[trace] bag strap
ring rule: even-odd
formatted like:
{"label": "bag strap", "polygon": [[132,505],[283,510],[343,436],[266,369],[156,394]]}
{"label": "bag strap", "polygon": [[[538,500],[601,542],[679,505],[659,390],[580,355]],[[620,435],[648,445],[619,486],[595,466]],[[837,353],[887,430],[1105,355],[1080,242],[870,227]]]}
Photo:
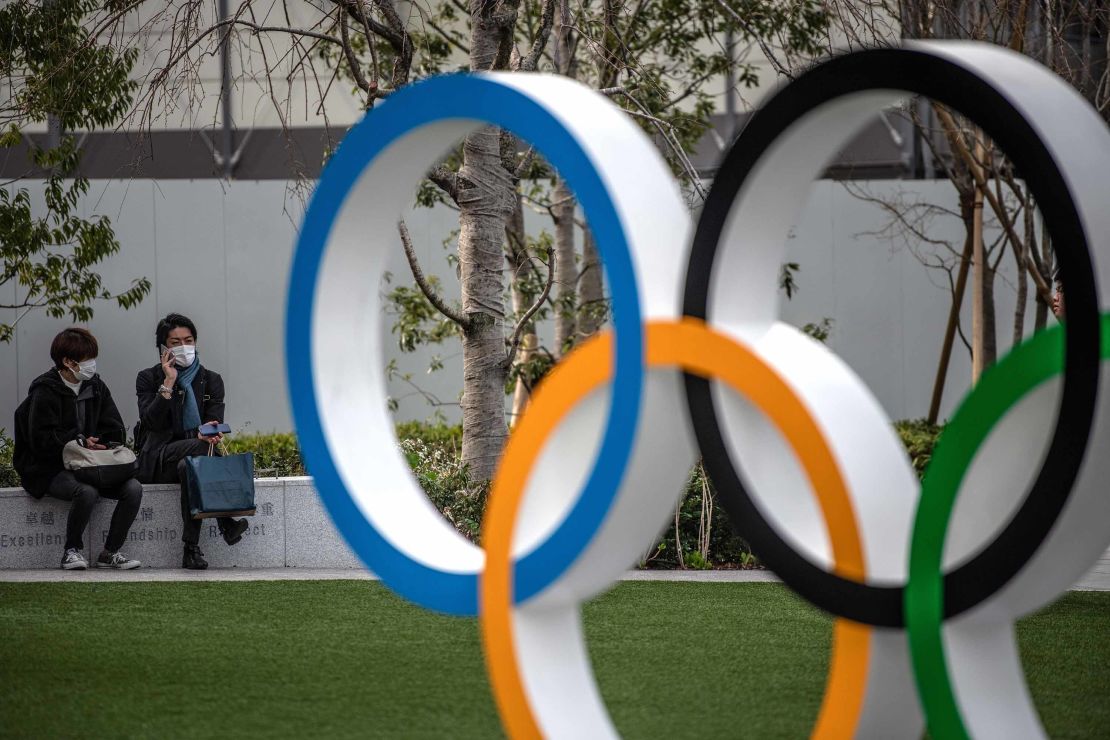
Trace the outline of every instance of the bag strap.
{"label": "bag strap", "polygon": [[78,437],[84,437],[86,434],[86,404],[89,399],[83,399],[77,398],[75,401],[75,412],[76,426]]}
{"label": "bag strap", "polygon": [[[222,454],[225,457],[229,455],[225,442],[220,438],[219,444]],[[215,442],[211,442],[210,441],[207,456],[213,456],[213,451],[216,444]]]}

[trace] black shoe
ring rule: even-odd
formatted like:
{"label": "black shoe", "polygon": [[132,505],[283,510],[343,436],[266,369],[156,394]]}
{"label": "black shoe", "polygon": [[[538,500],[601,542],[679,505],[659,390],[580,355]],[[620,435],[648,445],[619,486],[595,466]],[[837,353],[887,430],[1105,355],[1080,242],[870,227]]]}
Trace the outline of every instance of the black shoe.
{"label": "black shoe", "polygon": [[203,554],[196,545],[186,545],[184,551],[182,567],[186,569],[199,570],[207,569],[209,563],[203,558]]}
{"label": "black shoe", "polygon": [[239,520],[232,520],[232,523],[227,525],[221,532],[223,538],[227,545],[231,546],[236,544],[241,540],[243,535],[249,527],[248,521],[244,518]]}
{"label": "black shoe", "polygon": [[97,568],[110,568],[126,570],[141,567],[141,562],[127,557],[120,552],[113,553],[103,550],[100,554],[95,563]]}

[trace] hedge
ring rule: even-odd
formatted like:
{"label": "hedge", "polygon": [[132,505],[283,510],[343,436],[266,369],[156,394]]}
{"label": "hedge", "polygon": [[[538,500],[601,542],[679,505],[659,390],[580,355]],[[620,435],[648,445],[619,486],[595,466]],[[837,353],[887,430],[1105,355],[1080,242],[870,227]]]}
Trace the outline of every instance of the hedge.
{"label": "hedge", "polygon": [[[641,567],[689,568],[758,567],[758,562],[745,542],[733,532],[710,481],[699,464],[692,471],[680,506],[657,544],[641,555]],[[487,488],[471,486],[460,460],[462,432],[460,426],[406,422],[396,426],[401,451],[430,500],[461,534],[477,544],[480,540],[481,519],[488,493]],[[256,473],[260,477],[279,477],[307,475],[295,434],[290,433],[232,435],[227,442],[229,453],[254,452]],[[941,427],[929,424],[924,420],[906,420],[895,423],[895,428],[907,450],[914,468],[920,477],[927,465]],[[13,447],[11,439],[0,428],[0,487],[19,486],[18,478],[11,466]]]}

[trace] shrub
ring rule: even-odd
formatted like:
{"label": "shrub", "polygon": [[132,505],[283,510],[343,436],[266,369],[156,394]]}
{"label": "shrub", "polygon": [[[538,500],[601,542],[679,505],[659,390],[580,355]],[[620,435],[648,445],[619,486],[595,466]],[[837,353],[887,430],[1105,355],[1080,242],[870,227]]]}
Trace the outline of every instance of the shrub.
{"label": "shrub", "polygon": [[[279,477],[308,475],[296,436],[292,433],[257,433],[253,434],[239,434],[228,436],[225,441],[229,452],[235,454],[250,452],[254,454],[256,475],[260,477]],[[396,430],[399,440],[417,440],[430,449],[441,450],[446,454],[458,457],[461,446],[462,426],[441,424],[423,424],[416,421],[397,424]]]}
{"label": "shrub", "polygon": [[758,567],[758,561],[745,541],[735,533],[723,508],[718,503],[718,497],[702,466],[698,464],[692,471],[677,511],[658,542],[641,560],[641,567],[679,568],[702,569],[727,567],[734,568],[747,568]]}
{"label": "shrub", "polygon": [[[657,544],[642,556],[641,566],[697,569],[727,567],[750,568],[759,566],[758,560],[744,540],[735,534],[708,478],[700,464],[692,471],[678,509]],[[401,450],[421,487],[433,504],[460,533],[475,543],[479,542],[482,517],[488,496],[488,487],[474,488],[460,461],[462,431],[458,425],[405,422],[396,427]],[[307,474],[296,437],[291,433],[233,435],[227,438],[228,451],[232,453],[253,452],[255,457],[256,474],[261,477],[300,476]],[[895,427],[919,476],[923,473],[942,428],[920,419],[899,421]],[[0,487],[19,486],[18,478],[11,466],[13,450],[13,441],[0,428]]]}
{"label": "shrub", "polygon": [[943,427],[930,423],[924,419],[899,421],[895,423],[895,428],[910,457],[911,463],[919,478],[923,475],[930,461],[934,447]]}
{"label": "shrub", "polygon": [[12,465],[14,450],[14,441],[8,437],[4,428],[0,428],[0,487],[16,487],[20,486],[20,481]]}
{"label": "shrub", "polygon": [[488,486],[476,487],[472,486],[458,454],[441,445],[430,444],[418,435],[401,439],[401,449],[419,484],[432,503],[455,528],[472,542],[479,543],[482,519],[489,490]]}
{"label": "shrub", "polygon": [[457,456],[461,453],[462,439],[462,425],[449,425],[441,423],[430,424],[412,421],[396,424],[396,435],[401,440],[417,440],[430,447],[441,449]]}
{"label": "shrub", "polygon": [[307,475],[297,438],[293,433],[272,433],[268,434],[249,434],[228,436],[225,440],[228,453],[235,454],[250,452],[254,454],[255,475],[259,477],[286,477]]}
{"label": "shrub", "polygon": [[[409,422],[397,425],[397,435],[400,440],[400,447],[419,484],[431,501],[457,530],[472,541],[477,543],[487,494],[486,490],[472,491],[467,475],[459,459],[461,444],[461,426]],[[293,433],[233,435],[227,438],[227,450],[232,453],[252,452],[255,457],[255,472],[258,477],[279,477],[308,475],[296,437]]]}

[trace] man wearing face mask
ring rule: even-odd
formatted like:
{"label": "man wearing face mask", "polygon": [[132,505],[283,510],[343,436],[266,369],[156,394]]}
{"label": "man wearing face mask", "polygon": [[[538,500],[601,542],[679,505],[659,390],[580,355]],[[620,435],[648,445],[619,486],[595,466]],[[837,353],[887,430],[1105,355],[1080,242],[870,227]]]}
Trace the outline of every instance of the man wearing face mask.
{"label": "man wearing face mask", "polygon": [[62,453],[68,442],[75,441],[90,449],[106,450],[109,444],[125,442],[125,426],[107,387],[96,372],[98,345],[94,336],[85,329],[74,327],[60,332],[52,342],[50,352],[55,367],[36,378],[31,384],[26,409],[27,452],[17,452],[16,466],[25,489],[36,498],[47,496],[72,502],[67,518],[66,539],[61,567],[67,570],[84,570],[89,566],[83,555],[83,536],[98,496],[117,501],[103,550],[95,562],[96,566],[130,570],[141,565],[119,552],[142,503],[142,486],[134,477],[115,487],[101,489],[78,480],[72,471],[64,469]]}
{"label": "man wearing face mask", "polygon": [[[156,341],[160,357],[159,364],[139,372],[136,383],[140,419],[136,434],[139,456],[139,480],[152,483],[180,483],[184,549],[183,568],[204,570],[208,565],[198,547],[201,521],[192,517],[185,482],[185,458],[219,453],[213,447],[223,435],[203,436],[197,431],[203,424],[224,422],[224,386],[221,376],[202,366],[197,349],[197,331],[193,322],[183,315],[170,313],[156,327]],[[217,521],[222,537],[229,546],[238,543],[248,527],[247,520],[221,516]]]}

